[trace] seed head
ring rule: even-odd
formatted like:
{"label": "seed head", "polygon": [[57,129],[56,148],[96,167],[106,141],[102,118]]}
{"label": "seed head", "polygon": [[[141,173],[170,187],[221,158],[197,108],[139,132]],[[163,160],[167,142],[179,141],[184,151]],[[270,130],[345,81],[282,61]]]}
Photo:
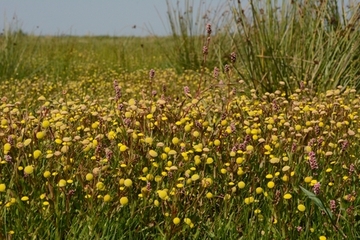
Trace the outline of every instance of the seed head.
{"label": "seed head", "polygon": [[318,164],[316,159],[315,154],[312,150],[310,153],[309,151],[309,163],[312,170],[317,169],[318,169]]}
{"label": "seed head", "polygon": [[230,67],[227,63],[224,68],[225,68],[225,72],[227,72],[227,74],[230,70]]}
{"label": "seed head", "polygon": [[318,181],[317,184],[316,182],[313,188],[313,192],[316,194],[314,195],[319,195],[320,193],[320,189],[321,185]]}
{"label": "seed head", "polygon": [[207,24],[206,26],[206,30],[208,35],[211,35],[212,31],[211,26],[211,24]]}
{"label": "seed head", "polygon": [[207,46],[203,46],[203,54],[206,55],[208,54],[208,47]]}
{"label": "seed head", "polygon": [[336,201],[334,200],[330,200],[330,209],[333,214],[336,210]]}
{"label": "seed head", "polygon": [[231,63],[235,63],[236,61],[236,53],[234,52],[233,51],[230,55],[230,59]]}
{"label": "seed head", "polygon": [[151,80],[154,78],[155,74],[155,70],[153,69],[152,68],[149,72],[149,76]]}
{"label": "seed head", "polygon": [[185,86],[184,88],[184,92],[186,95],[190,94],[190,90],[188,86]]}
{"label": "seed head", "polygon": [[219,68],[215,67],[214,66],[213,77],[217,79],[219,75]]}

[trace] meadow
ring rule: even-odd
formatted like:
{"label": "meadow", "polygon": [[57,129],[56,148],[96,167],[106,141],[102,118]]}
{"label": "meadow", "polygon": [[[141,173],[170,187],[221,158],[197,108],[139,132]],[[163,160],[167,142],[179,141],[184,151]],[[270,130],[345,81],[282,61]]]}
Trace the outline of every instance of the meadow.
{"label": "meadow", "polygon": [[199,18],[198,33],[191,32],[192,15],[182,15],[179,6],[169,6],[169,20],[173,34],[167,37],[53,36],[34,36],[12,28],[0,37],[0,239],[321,239],[360,239],[360,201],[358,188],[360,181],[360,97],[359,93],[360,49],[360,4],[354,5],[341,13],[335,1],[297,1],[279,6],[271,1],[265,1],[264,5],[252,0],[250,11],[242,11],[243,6],[234,4],[232,21],[218,30],[210,19]]}

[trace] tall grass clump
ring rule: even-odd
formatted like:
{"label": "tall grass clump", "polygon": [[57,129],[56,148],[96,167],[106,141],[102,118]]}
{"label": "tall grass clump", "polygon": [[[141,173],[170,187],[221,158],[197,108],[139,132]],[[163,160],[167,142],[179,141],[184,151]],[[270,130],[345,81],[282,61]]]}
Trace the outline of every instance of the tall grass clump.
{"label": "tall grass clump", "polygon": [[[206,2],[198,1],[199,5],[195,8],[197,11],[194,10],[195,2],[190,0],[183,1],[183,8],[178,0],[176,7],[168,0],[166,1],[168,9],[167,17],[172,44],[170,48],[163,48],[164,52],[167,57],[171,67],[175,68],[178,72],[183,72],[185,69],[198,70],[203,66],[203,56],[199,50],[203,47],[207,37],[203,34],[206,32],[205,26],[209,23],[212,24],[215,35],[212,39],[213,45],[211,46],[217,46],[221,45],[225,46],[229,46],[229,44],[222,44],[228,39],[225,33],[226,28],[225,26],[230,23],[231,16],[226,4],[220,4],[217,6],[206,5]],[[216,66],[221,55],[221,53],[214,48],[214,51],[209,51],[210,53],[207,58],[207,66],[212,67]]]}
{"label": "tall grass clump", "polygon": [[271,92],[281,87],[281,85],[286,85],[287,92],[292,92],[297,88],[307,85],[315,90],[322,90],[329,89],[339,86],[353,86],[359,89],[359,62],[360,44],[358,40],[360,33],[360,17],[359,4],[355,5],[350,0],[350,5],[346,6],[343,1],[317,1],[313,0],[307,1],[255,1],[251,0],[246,8],[239,0],[237,5],[233,6],[234,24],[229,34],[240,57],[239,64],[235,66],[239,74],[249,86],[263,92]]}
{"label": "tall grass clump", "polygon": [[27,41],[27,37],[25,33],[19,28],[17,23],[13,22],[4,26],[4,30],[0,37],[0,74],[1,78],[8,79],[10,78],[23,77],[32,73],[34,70],[32,63],[33,63],[32,59],[29,59],[26,53],[36,51],[37,39],[33,39],[33,41]]}

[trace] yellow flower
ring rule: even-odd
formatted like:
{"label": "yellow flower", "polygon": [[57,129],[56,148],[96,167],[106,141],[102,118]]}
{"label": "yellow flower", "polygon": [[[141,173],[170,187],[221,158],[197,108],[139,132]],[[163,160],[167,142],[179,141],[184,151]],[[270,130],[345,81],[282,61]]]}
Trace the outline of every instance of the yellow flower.
{"label": "yellow flower", "polygon": [[213,194],[210,192],[209,191],[206,195],[207,198],[209,199],[213,198]]}
{"label": "yellow flower", "polygon": [[238,186],[241,190],[242,189],[244,188],[246,184],[242,181],[241,180],[238,184]]}
{"label": "yellow flower", "polygon": [[212,164],[214,160],[212,159],[214,158],[207,158],[206,163],[207,164]]}
{"label": "yellow flower", "polygon": [[29,199],[29,197],[25,196],[24,195],[21,199],[21,201],[28,201]]}
{"label": "yellow flower", "polygon": [[261,194],[263,191],[264,190],[260,187],[257,187],[255,191],[256,191],[257,194]]}
{"label": "yellow flower", "polygon": [[288,199],[287,200],[292,198],[292,195],[288,193],[284,195],[284,199]]}
{"label": "yellow flower", "polygon": [[128,187],[132,186],[132,180],[130,179],[126,179],[124,180],[124,184],[127,188]]}
{"label": "yellow flower", "polygon": [[92,173],[88,173],[87,175],[86,173],[86,180],[89,181],[93,180],[93,174]]}
{"label": "yellow flower", "polygon": [[195,137],[199,137],[200,135],[201,134],[197,131],[194,131],[192,135]]}
{"label": "yellow flower", "polygon": [[101,190],[100,191],[105,189],[105,185],[101,182],[98,182],[96,185],[97,190]]}
{"label": "yellow flower", "polygon": [[267,183],[267,187],[271,189],[274,188],[275,184],[273,181],[271,181]]}
{"label": "yellow flower", "polygon": [[128,204],[128,200],[129,201],[127,197],[121,197],[120,199],[120,203],[121,205],[125,205]]}
{"label": "yellow flower", "polygon": [[34,159],[38,159],[40,157],[41,153],[41,151],[39,150],[35,150],[33,153],[33,155]]}
{"label": "yellow flower", "polygon": [[44,128],[48,128],[50,124],[51,123],[47,120],[44,120],[42,123],[42,127]]}
{"label": "yellow flower", "polygon": [[194,181],[198,180],[200,177],[198,174],[195,174],[191,176],[191,180]]}
{"label": "yellow flower", "polygon": [[36,137],[37,139],[41,139],[44,138],[45,134],[45,132],[41,131],[43,132],[38,132],[36,133]]}
{"label": "yellow flower", "polygon": [[306,208],[303,204],[299,204],[297,208],[300,212],[304,212],[306,209]]}
{"label": "yellow flower", "polygon": [[35,169],[31,166],[27,166],[24,168],[24,172],[29,175],[30,174],[32,174],[34,170]]}
{"label": "yellow flower", "polygon": [[26,139],[24,142],[24,146],[28,146],[31,142],[33,140],[29,139]]}
{"label": "yellow flower", "polygon": [[167,191],[163,190],[158,190],[157,192],[159,196],[162,200],[167,200],[169,198],[167,194]]}
{"label": "yellow flower", "polygon": [[305,153],[310,153],[312,151],[311,146],[306,146],[304,149]]}
{"label": "yellow flower", "polygon": [[325,240],[328,239],[324,236],[321,236],[320,235],[319,240]]}
{"label": "yellow flower", "polygon": [[107,135],[108,139],[111,140],[115,139],[116,135],[117,134],[113,131],[110,131]]}
{"label": "yellow flower", "polygon": [[220,140],[216,139],[215,141],[214,139],[214,144],[215,146],[219,146],[221,144]]}
{"label": "yellow flower", "polygon": [[109,202],[111,200],[111,196],[108,194],[106,194],[103,198],[104,202]]}
{"label": "yellow flower", "polygon": [[187,225],[190,225],[192,223],[191,219],[187,218],[185,218],[184,221]]}
{"label": "yellow flower", "polygon": [[173,219],[173,223],[176,225],[178,225],[180,222],[181,221],[180,218],[176,217]]}
{"label": "yellow flower", "polygon": [[1,185],[0,183],[0,192],[5,192],[6,188],[6,185],[2,183]]}
{"label": "yellow flower", "polygon": [[172,143],[175,145],[178,144],[180,140],[178,139],[180,138],[175,137],[172,139]]}
{"label": "yellow flower", "polygon": [[121,145],[119,149],[122,153],[123,152],[127,150],[129,148],[125,145]]}
{"label": "yellow flower", "polygon": [[149,153],[150,156],[154,158],[155,158],[159,155],[158,154],[156,151],[152,150],[150,150]]}
{"label": "yellow flower", "polygon": [[312,177],[310,176],[306,177],[305,177],[304,181],[307,183],[310,183],[312,181]]}
{"label": "yellow flower", "polygon": [[67,183],[66,180],[62,179],[58,182],[58,186],[61,187],[65,187]]}
{"label": "yellow flower", "polygon": [[254,197],[249,197],[244,199],[245,204],[249,204],[254,202],[255,201]]}
{"label": "yellow flower", "polygon": [[49,178],[51,175],[50,171],[45,171],[43,174],[43,175],[45,178]]}
{"label": "yellow flower", "polygon": [[7,143],[5,143],[4,146],[4,154],[6,154],[10,151],[11,147],[11,144]]}
{"label": "yellow flower", "polygon": [[246,146],[246,151],[248,152],[252,152],[254,149],[255,148],[251,145],[247,145],[249,146]]}

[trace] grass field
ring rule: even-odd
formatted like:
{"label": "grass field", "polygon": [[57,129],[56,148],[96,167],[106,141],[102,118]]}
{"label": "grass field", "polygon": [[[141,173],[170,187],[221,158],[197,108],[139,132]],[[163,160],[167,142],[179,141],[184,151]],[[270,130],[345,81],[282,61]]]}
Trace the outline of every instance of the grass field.
{"label": "grass field", "polygon": [[[254,21],[250,21],[236,4],[237,31],[220,32],[215,35],[210,25],[202,26],[202,34],[188,36],[188,31],[179,31],[174,23],[174,35],[167,37],[113,37],[33,36],[14,29],[3,34],[0,39],[0,239],[322,239],[358,239],[360,231],[360,149],[359,40],[359,3],[342,15],[334,11],[334,1],[310,1],[281,6],[279,16],[270,11],[276,6],[269,1],[263,6],[256,5],[254,0],[250,13]],[[181,21],[185,18],[169,15],[170,21]]]}

